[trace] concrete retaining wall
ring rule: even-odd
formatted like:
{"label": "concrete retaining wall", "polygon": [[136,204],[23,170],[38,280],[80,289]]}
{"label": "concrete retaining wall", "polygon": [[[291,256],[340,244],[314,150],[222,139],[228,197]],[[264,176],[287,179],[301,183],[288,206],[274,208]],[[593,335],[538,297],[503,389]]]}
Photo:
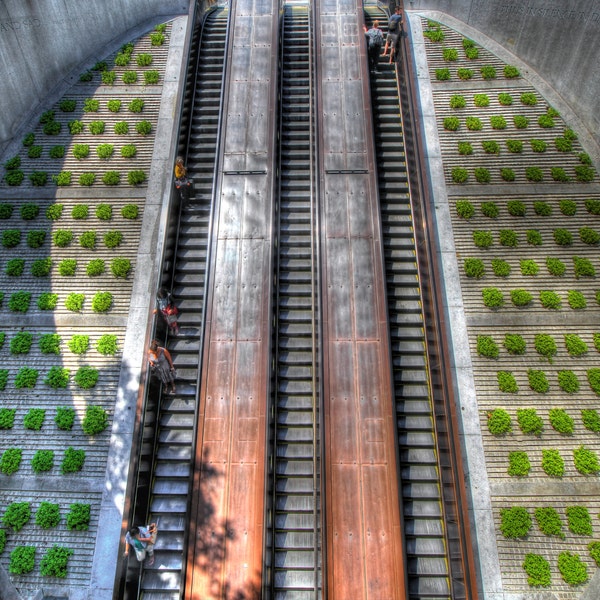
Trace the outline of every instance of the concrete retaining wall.
{"label": "concrete retaining wall", "polygon": [[561,95],[579,117],[596,143],[600,148],[600,1],[594,0],[498,0],[404,0],[404,7],[409,10],[433,10],[446,13],[488,36],[525,62],[543,79]]}
{"label": "concrete retaining wall", "polygon": [[189,0],[3,0],[0,4],[0,153],[26,122],[54,100],[53,94],[58,94],[65,84],[77,81],[80,73],[94,64],[119,44],[139,35],[154,25],[178,14],[187,14]]}

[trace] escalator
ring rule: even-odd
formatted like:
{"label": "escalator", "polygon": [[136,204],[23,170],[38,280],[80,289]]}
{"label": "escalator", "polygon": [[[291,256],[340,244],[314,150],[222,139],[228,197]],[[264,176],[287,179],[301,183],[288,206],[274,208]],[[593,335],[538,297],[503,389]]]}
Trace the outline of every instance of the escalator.
{"label": "escalator", "polygon": [[180,310],[179,321],[180,331],[177,337],[169,337],[167,343],[177,370],[177,394],[169,396],[163,393],[160,399],[155,428],[153,454],[145,460],[153,465],[148,510],[151,520],[159,523],[159,531],[154,564],[141,569],[138,597],[155,600],[175,600],[181,598],[184,583],[186,532],[188,528],[190,496],[192,492],[192,470],[197,414],[197,396],[200,368],[206,268],[214,168],[226,38],[227,10],[219,9],[209,14],[192,44],[190,69],[183,112],[180,151],[186,158],[189,173],[195,183],[192,195],[180,208],[178,225],[173,233],[175,237],[172,265],[166,264],[164,268],[170,269],[173,293]]}
{"label": "escalator", "polygon": [[[387,283],[387,296],[397,418],[402,494],[405,547],[407,552],[408,598],[422,600],[449,599],[453,597],[451,589],[441,482],[426,344],[426,337],[409,185],[396,72],[388,57],[380,57],[379,75],[371,74],[372,102]],[[382,24],[388,21],[381,9],[366,9],[365,21],[369,24],[377,18]]]}
{"label": "escalator", "polygon": [[280,196],[277,306],[275,398],[275,457],[273,491],[274,525],[272,556],[273,574],[272,579],[274,600],[313,600],[321,597],[321,565],[318,422],[318,387],[316,361],[316,322],[317,316],[313,210],[313,162],[309,14],[307,5],[286,5],[284,14],[280,139]]}

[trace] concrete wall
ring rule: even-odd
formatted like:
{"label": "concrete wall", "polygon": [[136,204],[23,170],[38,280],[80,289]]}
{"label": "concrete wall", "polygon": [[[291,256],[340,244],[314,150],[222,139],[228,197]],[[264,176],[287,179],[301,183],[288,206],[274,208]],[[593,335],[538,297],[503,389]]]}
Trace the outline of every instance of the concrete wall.
{"label": "concrete wall", "polygon": [[[483,33],[511,52],[527,64],[560,95],[579,117],[598,147],[600,147],[600,0],[404,0],[404,7],[409,10],[432,10],[446,13]],[[590,149],[591,153],[598,157],[594,149]]]}
{"label": "concrete wall", "polygon": [[153,25],[175,15],[187,14],[189,0],[0,0],[0,153],[28,120],[52,102],[66,84],[77,81],[80,73],[102,58],[118,44],[141,34]]}

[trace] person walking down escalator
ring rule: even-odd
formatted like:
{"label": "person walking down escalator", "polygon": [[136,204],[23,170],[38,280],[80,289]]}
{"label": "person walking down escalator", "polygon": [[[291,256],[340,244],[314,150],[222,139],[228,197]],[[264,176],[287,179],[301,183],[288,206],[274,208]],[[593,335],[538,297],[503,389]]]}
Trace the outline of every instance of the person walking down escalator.
{"label": "person walking down escalator", "polygon": [[190,199],[191,193],[192,183],[187,174],[187,169],[184,163],[183,157],[178,156],[176,160],[174,169],[175,183],[175,188],[179,191],[181,200],[185,202]]}
{"label": "person walking down escalator", "polygon": [[176,372],[170,352],[165,348],[158,345],[158,340],[152,340],[148,349],[147,354],[148,361],[151,369],[152,374],[156,375],[163,385],[167,390],[166,394],[176,394],[176,389],[175,384]]}
{"label": "person walking down escalator", "polygon": [[367,29],[364,25],[365,34],[367,39],[367,45],[369,64],[370,70],[377,75],[379,72],[377,68],[382,47],[384,43],[384,38],[382,30],[379,27],[379,21],[375,20],[371,28]]}

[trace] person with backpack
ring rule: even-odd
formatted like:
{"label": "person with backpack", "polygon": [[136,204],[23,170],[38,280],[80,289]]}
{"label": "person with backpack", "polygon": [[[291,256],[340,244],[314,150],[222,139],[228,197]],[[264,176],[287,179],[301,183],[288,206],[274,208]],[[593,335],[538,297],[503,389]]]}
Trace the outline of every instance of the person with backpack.
{"label": "person with backpack", "polygon": [[387,55],[388,48],[390,48],[390,58],[389,63],[391,64],[395,59],[397,52],[399,40],[402,33],[402,16],[400,7],[396,6],[394,14],[389,18],[388,25],[388,31],[383,56]]}
{"label": "person with backpack", "polygon": [[381,49],[384,43],[384,38],[382,30],[379,27],[379,21],[375,20],[371,28],[364,27],[365,33],[367,40],[367,46],[370,70],[374,73],[380,73],[377,69]]}

